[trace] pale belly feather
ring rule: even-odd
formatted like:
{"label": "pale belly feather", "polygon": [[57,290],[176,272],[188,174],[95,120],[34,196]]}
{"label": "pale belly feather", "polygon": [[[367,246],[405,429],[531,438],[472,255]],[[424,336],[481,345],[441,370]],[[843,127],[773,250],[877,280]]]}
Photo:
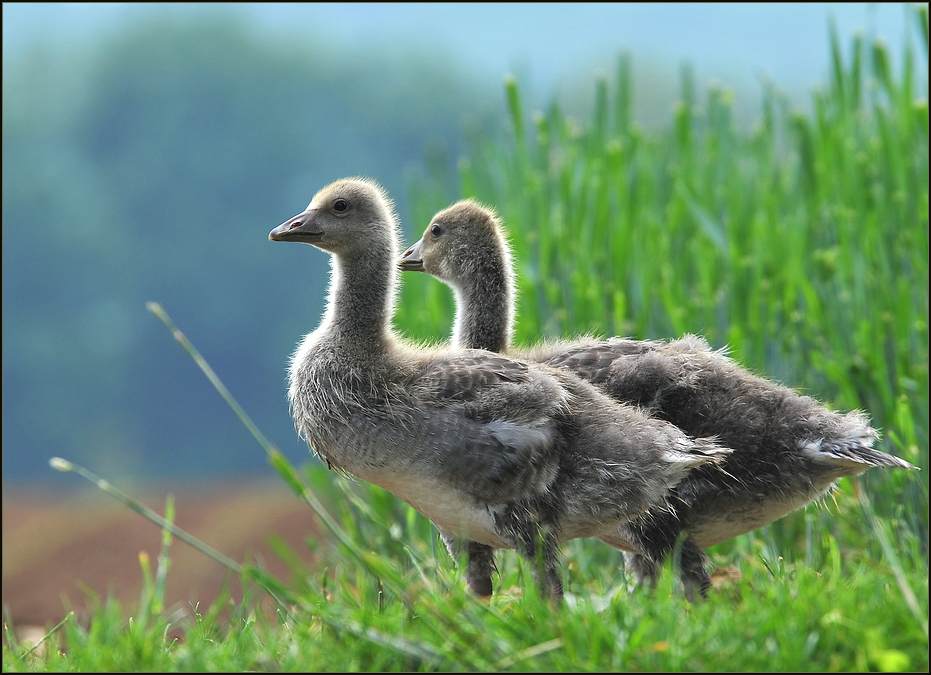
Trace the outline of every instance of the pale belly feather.
{"label": "pale belly feather", "polygon": [[478,504],[472,499],[428,477],[415,475],[409,473],[401,474],[386,469],[374,469],[355,473],[358,477],[375,484],[389,491],[429,519],[442,531],[466,539],[497,548],[513,548],[497,534],[492,510]]}

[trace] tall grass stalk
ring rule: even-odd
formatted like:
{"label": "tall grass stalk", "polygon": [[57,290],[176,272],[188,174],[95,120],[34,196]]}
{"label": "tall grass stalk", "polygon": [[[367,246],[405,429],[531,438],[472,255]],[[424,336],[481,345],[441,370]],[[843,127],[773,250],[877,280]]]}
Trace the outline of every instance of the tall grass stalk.
{"label": "tall grass stalk", "polygon": [[[76,473],[94,484],[106,494],[114,498],[128,508],[161,527],[167,532],[173,535],[237,574],[241,574],[243,570],[241,565],[175,525],[172,521],[173,503],[169,500],[166,518],[153,511],[134,498],[121,491],[108,482],[82,466],[78,465],[59,457],[52,457],[49,462],[50,466],[57,471],[68,473]],[[167,545],[163,538],[163,546]]]}

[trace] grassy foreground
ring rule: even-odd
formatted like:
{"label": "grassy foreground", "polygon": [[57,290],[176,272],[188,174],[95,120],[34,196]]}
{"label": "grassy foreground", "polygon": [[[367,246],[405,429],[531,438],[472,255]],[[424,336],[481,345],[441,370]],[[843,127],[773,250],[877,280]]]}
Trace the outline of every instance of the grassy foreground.
{"label": "grassy foreground", "polygon": [[863,536],[877,539],[886,554],[880,561],[864,551],[842,551],[829,534],[815,544],[827,550],[827,562],[821,569],[788,563],[760,538],[747,536],[708,601],[689,606],[668,573],[655,591],[628,594],[617,553],[593,542],[573,542],[564,549],[567,603],[557,610],[538,598],[519,559],[509,551],[500,559],[498,592],[488,604],[466,594],[460,572],[452,566],[427,520],[379,488],[337,480],[318,463],[299,473],[255,430],[277,472],[320,514],[339,544],[325,552],[326,568],[306,569],[281,545],[278,554],[293,562],[293,579],[283,583],[250,566],[230,561],[179,531],[173,532],[240,575],[251,590],[240,600],[225,599],[208,608],[164,607],[162,601],[173,545],[170,499],[163,519],[92,475],[59,459],[57,468],[79,471],[126,504],[164,526],[163,547],[154,565],[144,556],[140,561],[145,584],[140,603],[128,612],[111,601],[99,607],[87,626],[68,618],[36,649],[17,644],[9,628],[3,655],[4,671],[166,671],[315,670],[366,671],[453,670],[578,671],[765,670],[769,671],[870,670],[927,670],[927,569],[918,538],[893,542],[888,527],[863,500],[859,513],[843,514],[864,523]]}
{"label": "grassy foreground", "polygon": [[[631,120],[629,65],[622,58],[615,82],[599,85],[592,121],[582,126],[555,107],[527,122],[516,85],[508,84],[511,135],[504,141],[475,136],[455,175],[413,185],[417,223],[407,225],[412,236],[438,210],[459,196],[473,196],[497,208],[509,228],[520,268],[519,342],[588,331],[658,339],[698,332],[754,370],[805,390],[840,409],[864,408],[883,431],[882,448],[921,466],[922,472],[870,471],[857,481],[843,480],[834,497],[709,551],[720,570],[710,599],[689,606],[668,570],[655,591],[629,593],[619,553],[593,541],[573,541],[562,550],[568,602],[557,610],[539,599],[520,560],[511,551],[501,554],[495,595],[487,604],[471,597],[428,521],[381,489],[340,479],[315,462],[297,470],[262,435],[189,342],[158,306],[151,306],[249,428],[274,468],[334,536],[319,546],[327,567],[308,569],[280,542],[277,552],[292,565],[292,579],[274,579],[254,566],[226,559],[196,540],[186,540],[242,577],[247,593],[206,607],[164,607],[163,595],[177,533],[169,499],[163,516],[146,511],[106,483],[100,487],[164,528],[163,548],[156,560],[139,559],[146,584],[137,607],[104,601],[87,624],[68,616],[37,647],[20,643],[6,621],[3,672],[42,671],[442,670],[807,671],[928,671],[928,91],[916,91],[915,81],[927,82],[927,8],[912,9],[924,43],[904,55],[902,73],[892,73],[884,47],[855,37],[847,62],[835,38],[832,81],[814,95],[810,112],[791,111],[775,90],[764,91],[764,119],[749,133],[734,127],[726,90],[710,90],[703,104],[686,70],[680,103],[668,128],[646,133]],[[433,340],[448,334],[453,310],[448,290],[429,278],[405,277],[398,324],[411,336]],[[84,471],[60,461],[61,470]]]}
{"label": "grassy foreground", "polygon": [[[166,509],[165,538],[155,566],[143,557],[140,566],[146,582],[139,605],[129,610],[110,601],[100,606],[87,626],[68,618],[37,648],[17,644],[9,629],[3,655],[4,671],[408,671],[679,671],[887,671],[928,669],[927,568],[918,540],[892,541],[888,526],[864,503],[853,517],[865,524],[863,535],[879,539],[887,555],[883,560],[862,551],[842,551],[829,534],[816,543],[828,552],[823,568],[788,563],[759,537],[743,537],[741,551],[725,560],[730,567],[716,578],[716,590],[706,602],[688,605],[668,572],[654,591],[628,593],[617,552],[589,541],[573,542],[563,550],[568,602],[557,609],[538,598],[527,572],[512,551],[501,555],[496,595],[487,604],[469,595],[427,520],[379,488],[337,480],[318,463],[299,474],[269,445],[270,462],[300,495],[324,494],[324,517],[339,544],[325,552],[326,568],[302,569],[297,558],[280,546],[281,557],[294,560],[293,579],[283,583],[250,566],[227,562],[252,590],[239,600],[225,599],[209,607],[164,607],[161,601],[173,546],[170,499]],[[116,494],[134,508],[131,498]]]}

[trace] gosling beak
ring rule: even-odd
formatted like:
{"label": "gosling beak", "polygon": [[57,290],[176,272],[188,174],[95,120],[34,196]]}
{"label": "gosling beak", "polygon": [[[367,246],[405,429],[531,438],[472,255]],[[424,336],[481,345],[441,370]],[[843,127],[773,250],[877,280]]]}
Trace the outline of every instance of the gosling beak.
{"label": "gosling beak", "polygon": [[317,209],[309,209],[291,218],[272,230],[269,234],[269,241],[293,241],[313,244],[321,241],[323,232],[313,230],[317,213]]}
{"label": "gosling beak", "polygon": [[425,271],[424,264],[421,255],[421,247],[423,240],[421,239],[406,251],[401,257],[397,264],[402,271]]}

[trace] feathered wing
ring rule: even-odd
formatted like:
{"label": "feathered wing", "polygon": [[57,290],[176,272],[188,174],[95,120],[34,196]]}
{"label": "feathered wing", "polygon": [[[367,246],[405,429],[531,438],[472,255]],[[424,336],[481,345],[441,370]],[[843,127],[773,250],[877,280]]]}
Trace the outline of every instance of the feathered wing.
{"label": "feathered wing", "polygon": [[479,500],[490,502],[509,502],[542,493],[556,477],[560,451],[557,417],[566,403],[566,393],[554,382],[521,363],[477,351],[430,361],[408,384],[407,389],[417,400],[422,412],[418,423],[420,455],[428,461],[435,461],[435,471],[448,483],[463,490]]}
{"label": "feathered wing", "polygon": [[651,342],[613,338],[609,340],[583,339],[573,342],[561,342],[545,343],[528,351],[528,360],[544,363],[550,366],[564,369],[577,375],[587,381],[596,383],[604,381],[613,372],[615,362],[622,357],[637,356],[651,351],[656,347]]}

